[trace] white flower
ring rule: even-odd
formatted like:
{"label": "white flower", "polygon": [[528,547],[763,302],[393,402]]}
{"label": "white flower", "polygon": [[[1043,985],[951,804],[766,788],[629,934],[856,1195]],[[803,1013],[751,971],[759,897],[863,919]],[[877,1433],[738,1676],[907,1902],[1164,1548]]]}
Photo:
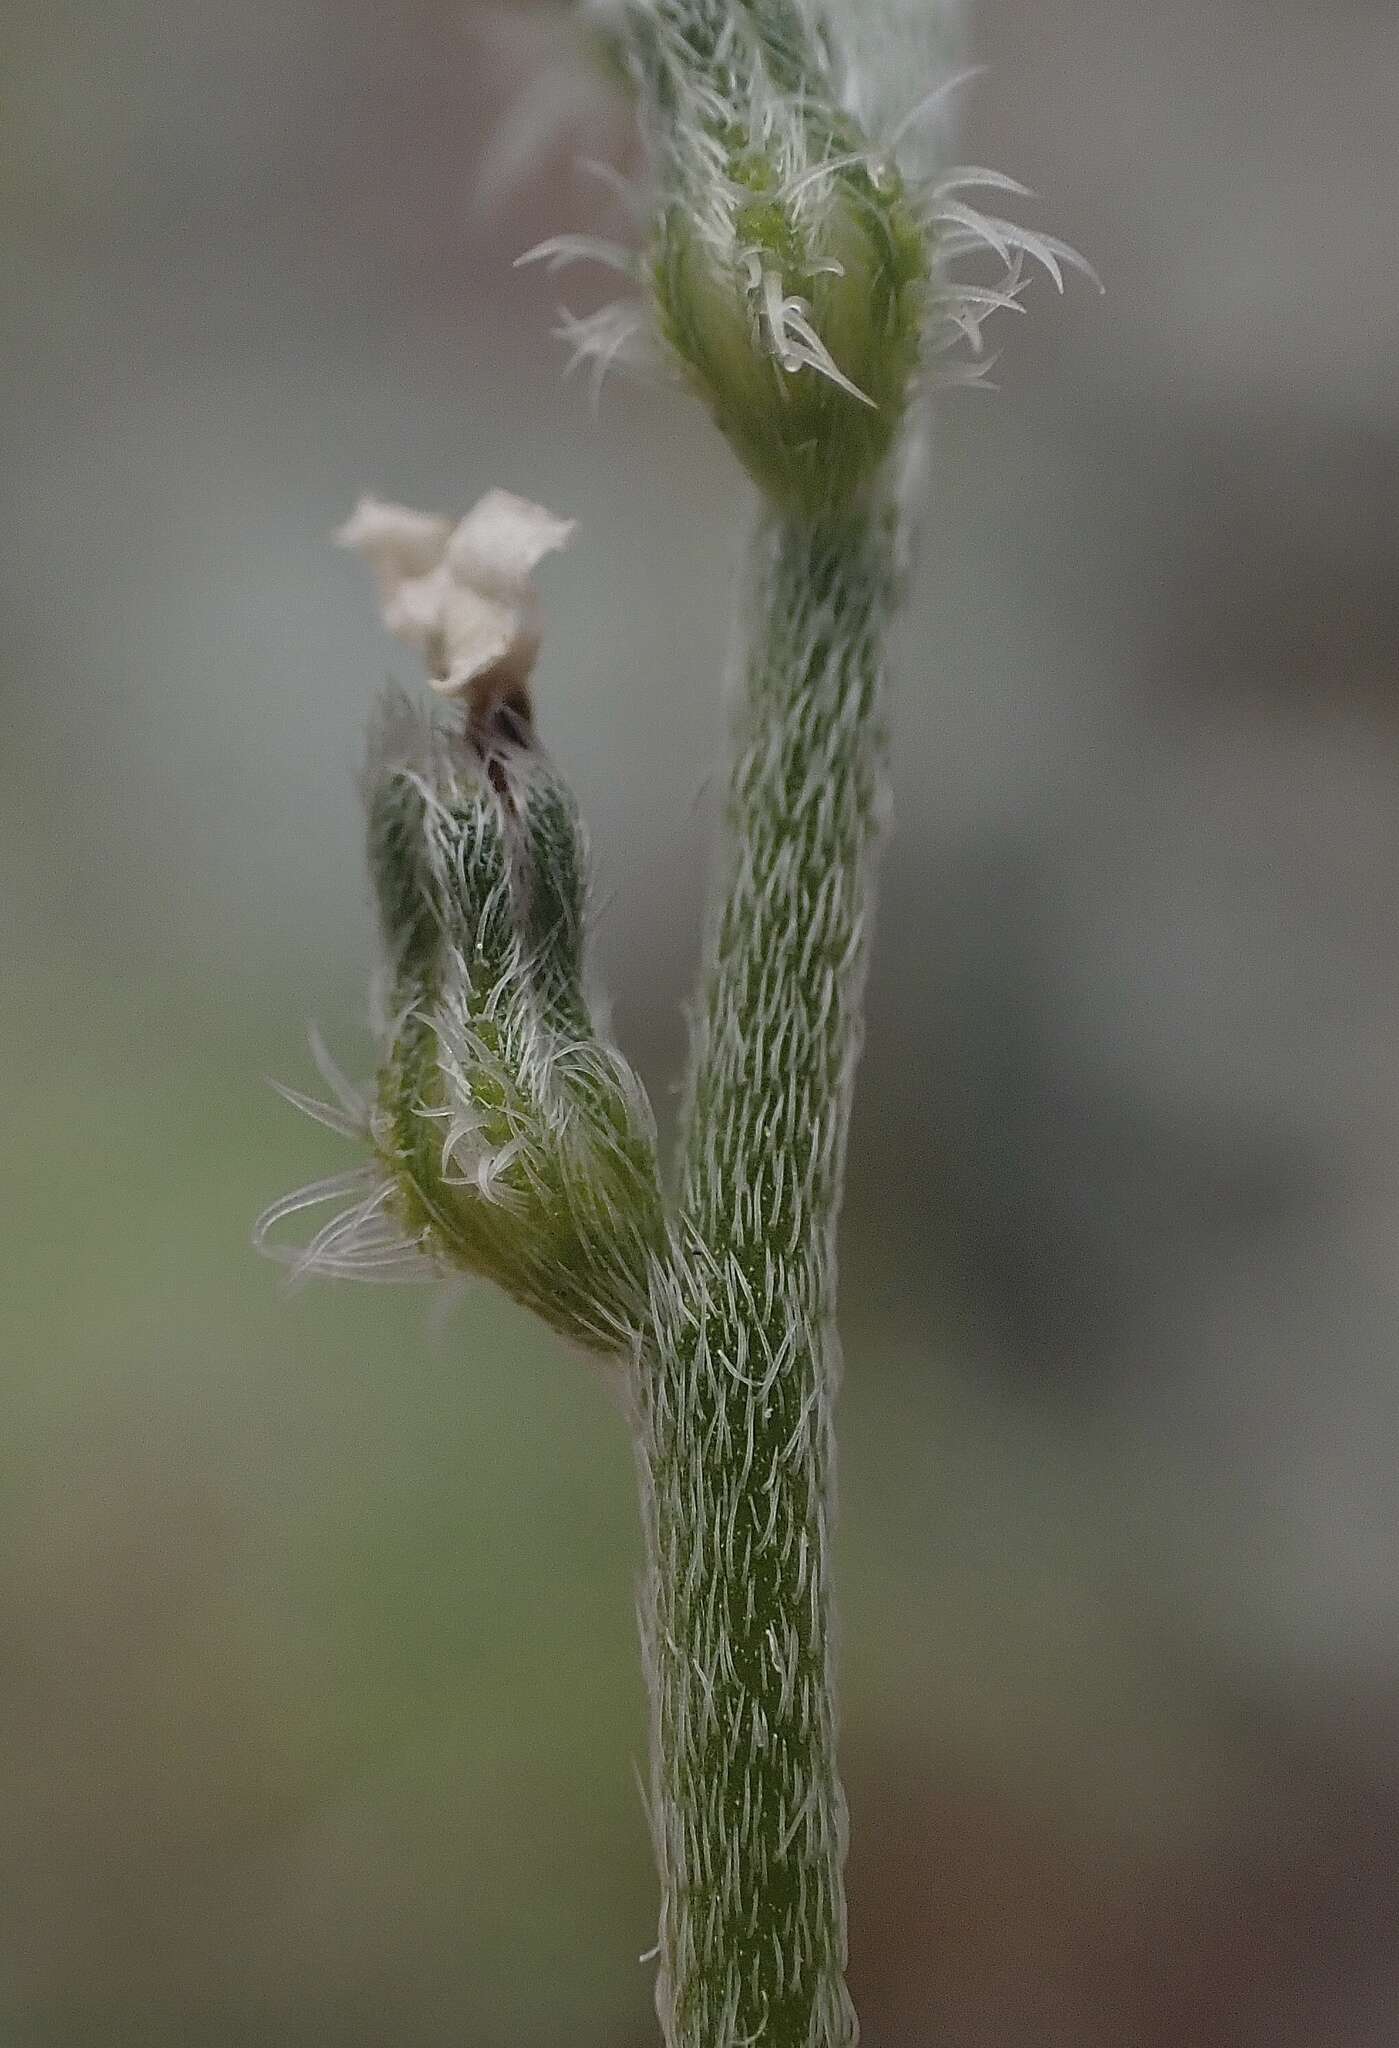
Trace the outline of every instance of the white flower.
{"label": "white flower", "polygon": [[448,520],[365,496],[334,538],[363,556],[375,574],[385,628],[424,656],[433,687],[447,697],[524,688],[537,656],[541,639],[531,573],[544,556],[566,545],[576,524],[508,492],[493,489],[454,528]]}

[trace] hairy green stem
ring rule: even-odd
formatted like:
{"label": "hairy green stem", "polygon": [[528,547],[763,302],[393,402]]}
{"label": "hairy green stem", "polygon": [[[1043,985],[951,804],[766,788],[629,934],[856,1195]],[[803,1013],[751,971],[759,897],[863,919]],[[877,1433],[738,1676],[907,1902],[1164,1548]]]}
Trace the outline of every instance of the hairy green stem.
{"label": "hairy green stem", "polygon": [[883,813],[882,634],[890,594],[889,520],[855,515],[814,523],[768,516],[756,540],[752,621],[728,805],[728,872],[713,924],[683,1145],[683,1184],[674,1258],[655,1286],[654,1325],[637,1380],[649,1559],[644,1608],[654,1713],[653,1816],[663,1889],[658,2007],[671,2048],[845,2048],[857,2031],[845,1985],[844,1810],[835,1757],[829,1558],[833,1398],[837,1376],[834,1245],[852,1081],[858,1050],[873,856]]}
{"label": "hairy green stem", "polygon": [[[423,651],[435,686],[460,701],[437,722],[390,707],[367,774],[371,850],[394,989],[376,1100],[307,1107],[371,1143],[372,1164],[273,1204],[259,1232],[323,1200],[350,1199],[296,1258],[297,1269],[399,1271],[412,1258],[489,1276],[588,1350],[629,1357],[648,1558],[641,1604],[652,1703],[651,1814],[662,1884],[657,2003],[667,2048],[853,2048],[858,2027],[845,1982],[845,1809],[836,1760],[830,1545],[836,1379],[835,1247],[884,785],[883,658],[900,537],[897,492],[919,378],[936,349],[1018,300],[1026,259],[1059,276],[1065,245],[974,213],[956,193],[1008,182],[974,169],[936,184],[937,142],[910,139],[936,101],[923,63],[947,38],[955,0],[619,0],[606,22],[635,83],[652,174],[650,227],[631,271],[644,296],[570,323],[578,354],[605,363],[643,325],[709,411],[758,490],[721,877],[710,925],[674,1203],[666,1204],[644,1094],[590,1015],[582,972],[585,849],[572,797],[534,738],[526,684],[535,646],[528,567],[567,538],[568,524],[507,493],[491,492],[456,526],[370,499],[344,530],[376,571],[388,626]],[[1005,265],[999,286],[950,279],[948,262],[982,250]],[[564,235],[532,253],[557,260],[614,249]],[[482,654],[483,619],[505,651]]]}
{"label": "hairy green stem", "polygon": [[[588,236],[561,235],[530,253],[559,262],[590,253],[632,274],[644,297],[566,323],[577,355],[605,366],[631,335],[647,328],[722,431],[759,492],[721,880],[710,926],[674,1204],[666,1203],[645,1093],[591,1016],[583,973],[585,848],[572,795],[534,738],[527,681],[537,644],[529,570],[567,539],[571,525],[505,491],[488,492],[458,525],[368,498],[341,532],[375,569],[386,625],[424,654],[435,688],[454,702],[435,720],[390,697],[369,755],[370,848],[392,989],[376,1096],[362,1102],[327,1063],[334,1103],[297,1098],[320,1121],[369,1143],[370,1161],[272,1204],[256,1237],[300,1273],[463,1269],[495,1280],[579,1346],[629,1360],[648,1558],[641,1605],[652,1705],[651,1814],[662,1884],[657,2003],[667,2048],[853,2048],[858,2027],[845,1984],[845,1810],[836,1761],[830,1546],[836,1380],[835,1247],[884,785],[883,661],[916,390],[933,354],[1019,301],[1025,265],[1087,267],[1063,242],[973,210],[958,193],[1017,186],[992,172],[943,164],[938,67],[955,41],[956,0],[616,0],[604,11],[610,48],[635,81],[653,179],[650,226],[634,261]],[[332,1201],[345,1203],[298,1253],[268,1240],[283,1219]],[[989,255],[1004,267],[997,281],[958,280],[950,264]]]}

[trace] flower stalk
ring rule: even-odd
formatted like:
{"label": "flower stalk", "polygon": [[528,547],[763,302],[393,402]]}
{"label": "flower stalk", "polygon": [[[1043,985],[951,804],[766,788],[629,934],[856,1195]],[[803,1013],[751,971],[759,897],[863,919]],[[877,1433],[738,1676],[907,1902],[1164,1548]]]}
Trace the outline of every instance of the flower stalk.
{"label": "flower stalk", "polygon": [[841,2048],[856,2036],[845,1980],[845,1810],[837,1771],[829,1552],[835,1383],[835,1233],[860,1020],[874,851],[884,811],[883,624],[890,596],[889,519],[849,517],[815,525],[778,514],[764,520],[755,549],[750,627],[727,812],[728,871],[713,923],[685,1128],[679,1225],[635,1383],[649,1552],[643,1612],[653,1700],[653,1821],[663,1889],[658,2002],[666,2041],[684,2048],[757,2039],[781,2048]]}

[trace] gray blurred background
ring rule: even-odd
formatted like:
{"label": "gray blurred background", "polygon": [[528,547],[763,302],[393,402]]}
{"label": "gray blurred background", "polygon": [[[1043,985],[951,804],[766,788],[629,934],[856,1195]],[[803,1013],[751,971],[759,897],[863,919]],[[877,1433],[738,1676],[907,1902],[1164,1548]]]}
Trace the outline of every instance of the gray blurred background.
{"label": "gray blurred background", "polygon": [[[0,2041],[4,2048],[640,2048],[649,2041],[653,1882],[633,1766],[645,1744],[631,1605],[638,1546],[625,1431],[602,1386],[514,1309],[480,1293],[438,1318],[422,1292],[317,1288],[288,1298],[247,1248],[251,1218],[277,1192],[349,1161],[263,1084],[308,1081],[307,1017],[363,1072],[369,928],[353,777],[372,693],[412,664],[379,635],[364,577],[326,539],[363,487],[450,512],[500,483],[580,519],[575,547],[547,569],[541,719],[592,823],[598,878],[597,957],[621,1036],[668,1114],[695,951],[742,490],[709,424],[676,392],[613,380],[595,418],[549,335],[558,289],[510,260],[542,233],[614,222],[578,153],[627,160],[630,123],[548,6],[488,12],[463,0],[10,0],[0,214],[5,232],[0,795],[0,1123],[7,1165],[0,1326]],[[1399,1520],[1395,1519],[1399,1277],[1399,14],[1386,0],[982,0],[961,147],[1047,195],[1026,213],[1084,247],[1108,280],[1006,325],[999,394],[945,404],[897,694],[897,829],[888,853],[846,1225],[841,1587],[854,1988],[875,2048],[1383,2048],[1399,2039]],[[512,167],[520,95],[556,140]]]}

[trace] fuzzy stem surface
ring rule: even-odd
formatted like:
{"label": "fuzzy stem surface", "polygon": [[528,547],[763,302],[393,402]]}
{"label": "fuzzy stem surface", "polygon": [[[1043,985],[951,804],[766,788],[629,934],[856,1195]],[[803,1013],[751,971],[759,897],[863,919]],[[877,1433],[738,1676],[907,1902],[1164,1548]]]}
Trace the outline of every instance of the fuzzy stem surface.
{"label": "fuzzy stem surface", "polygon": [[658,2005],[669,2048],[847,2048],[858,2032],[845,1985],[845,1808],[836,1766],[829,1553],[835,1383],[835,1239],[853,1075],[858,1055],[873,859],[884,811],[883,638],[891,584],[892,514],[808,520],[768,513],[759,523],[727,818],[727,869],[712,924],[682,1147],[682,1189],[674,1255],[656,1279],[652,1334],[637,1380],[649,1559],[643,1613],[653,1689],[653,1818],[663,1887]]}

